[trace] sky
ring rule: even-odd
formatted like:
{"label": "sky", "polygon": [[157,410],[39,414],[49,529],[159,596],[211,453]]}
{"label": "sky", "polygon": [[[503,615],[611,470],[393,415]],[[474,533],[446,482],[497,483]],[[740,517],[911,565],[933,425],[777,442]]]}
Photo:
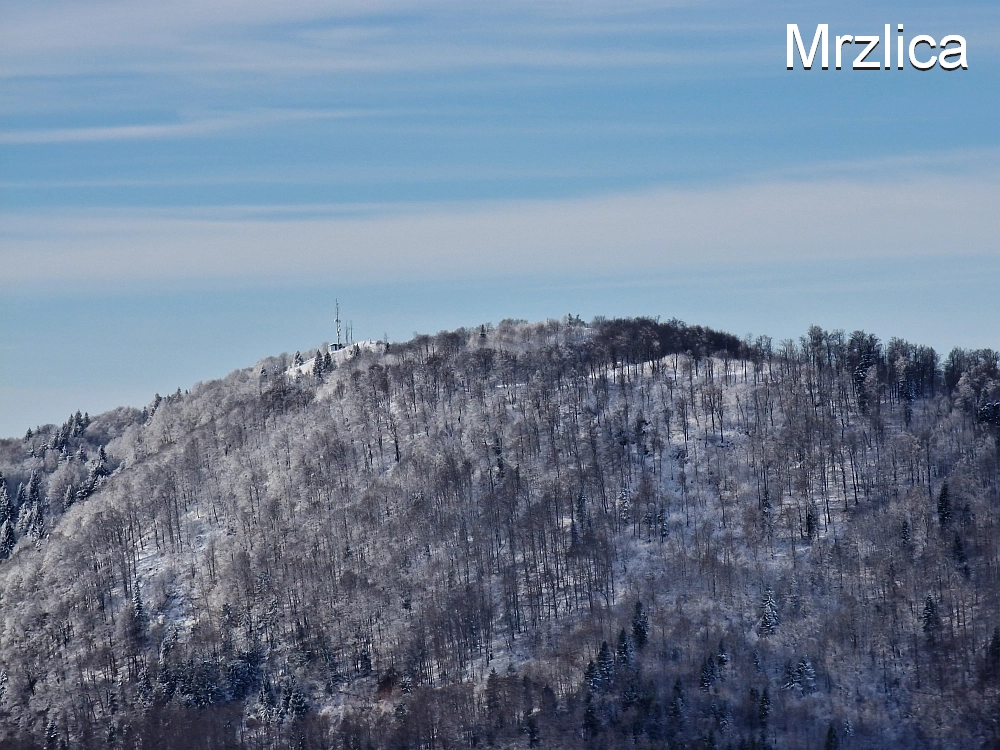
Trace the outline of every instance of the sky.
{"label": "sky", "polygon": [[[138,405],[277,353],[309,349],[334,338],[335,299],[357,338],[391,338],[499,320],[632,315],[673,317],[734,332],[797,339],[811,324],[902,337],[948,352],[953,346],[1000,348],[1000,99],[1000,5],[990,2],[833,2],[506,0],[477,3],[424,0],[286,0],[165,0],[153,4],[112,0],[5,0],[0,6],[0,436],[120,405]],[[829,23],[831,35],[881,34],[885,23],[904,23],[905,36],[963,34],[968,43],[968,71],[785,70],[787,23],[798,23],[808,42],[817,23]]]}

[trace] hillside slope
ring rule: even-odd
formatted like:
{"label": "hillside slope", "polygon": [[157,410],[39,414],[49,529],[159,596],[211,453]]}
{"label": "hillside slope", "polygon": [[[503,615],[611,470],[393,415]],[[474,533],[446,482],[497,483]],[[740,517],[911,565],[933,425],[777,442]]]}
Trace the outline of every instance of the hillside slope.
{"label": "hillside slope", "polygon": [[0,701],[0,728],[7,746],[437,748],[480,747],[1000,747],[1000,554],[1000,378],[994,351],[954,352],[943,365],[933,351],[897,340],[811,329],[799,343],[741,339],[673,321],[566,319],[537,325],[511,321],[353,352],[289,377],[290,357],[275,358],[136,410],[79,418],[0,445]]}

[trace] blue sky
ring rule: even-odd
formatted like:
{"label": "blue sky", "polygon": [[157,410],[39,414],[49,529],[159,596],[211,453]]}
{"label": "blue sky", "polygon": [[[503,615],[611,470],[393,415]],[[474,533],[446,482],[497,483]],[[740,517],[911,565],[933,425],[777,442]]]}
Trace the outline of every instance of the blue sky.
{"label": "blue sky", "polygon": [[[7,0],[0,16],[0,434],[17,434],[80,409],[95,412],[219,376],[268,354],[309,348],[331,338],[335,296],[358,337],[392,337],[503,318],[649,314],[782,338],[799,336],[809,324],[903,336],[947,351],[951,346],[1000,347],[996,280],[1000,271],[999,8],[995,2],[603,2],[284,2],[31,2]],[[885,23],[905,23],[906,34],[964,34],[969,43],[969,71],[785,71],[785,23],[811,30],[821,21],[835,34],[879,34]]]}

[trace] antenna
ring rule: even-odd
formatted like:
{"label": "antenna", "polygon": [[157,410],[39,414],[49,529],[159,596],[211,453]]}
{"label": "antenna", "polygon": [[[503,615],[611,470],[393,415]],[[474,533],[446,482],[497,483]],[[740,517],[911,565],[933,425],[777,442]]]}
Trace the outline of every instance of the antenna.
{"label": "antenna", "polygon": [[341,332],[341,320],[339,314],[339,299],[335,300],[336,306],[336,314],[335,321],[336,325],[337,339],[335,347],[335,351],[340,351],[343,347]]}

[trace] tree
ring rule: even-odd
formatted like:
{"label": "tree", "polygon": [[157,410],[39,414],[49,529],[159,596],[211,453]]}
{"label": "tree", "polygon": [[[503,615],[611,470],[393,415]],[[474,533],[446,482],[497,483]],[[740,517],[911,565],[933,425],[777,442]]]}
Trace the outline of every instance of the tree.
{"label": "tree", "polygon": [[686,721],[685,715],[686,709],[686,702],[683,688],[679,679],[674,684],[668,709],[668,732],[672,735],[676,735],[683,731]]}
{"label": "tree", "polygon": [[599,692],[601,687],[601,675],[596,665],[593,660],[590,660],[584,672],[584,682],[587,688],[591,692]]}
{"label": "tree", "polygon": [[699,688],[704,692],[710,692],[719,676],[717,663],[713,657],[709,656],[704,659],[701,667],[699,683]]}
{"label": "tree", "polygon": [[731,661],[731,657],[725,644],[724,640],[720,640],[716,660],[719,668],[720,678],[724,678],[724,671],[729,665]]}
{"label": "tree", "polygon": [[16,543],[16,537],[13,526],[9,518],[0,525],[0,559],[5,559],[9,557]]}
{"label": "tree", "polygon": [[758,634],[765,637],[773,634],[780,622],[776,602],[774,598],[772,588],[766,587],[761,607],[761,615],[758,628]]}
{"label": "tree", "polygon": [[597,659],[597,666],[603,690],[608,690],[613,683],[615,674],[615,660],[607,641],[603,641]]}
{"label": "tree", "polygon": [[767,686],[765,686],[758,703],[758,719],[762,728],[766,729],[767,727],[772,708],[771,701],[769,694],[769,690]]}
{"label": "tree", "polygon": [[648,640],[648,617],[641,601],[636,603],[632,621],[632,637],[636,647],[641,650],[646,644]]}
{"label": "tree", "polygon": [[985,649],[985,656],[983,670],[983,674],[984,678],[990,681],[996,681],[1000,680],[1000,626],[994,629],[990,642]]}
{"label": "tree", "polygon": [[959,534],[955,533],[952,551],[956,564],[966,579],[971,575],[971,571],[963,542]]}
{"label": "tree", "polygon": [[634,662],[634,646],[632,640],[624,628],[621,628],[618,638],[616,652],[616,660],[618,664],[624,667],[632,667]]}
{"label": "tree", "polygon": [[11,519],[12,511],[10,500],[4,479],[2,473],[0,473],[0,525]]}
{"label": "tree", "polygon": [[937,510],[940,528],[944,529],[948,527],[952,518],[952,506],[948,484],[947,481],[943,484],[938,497]]}
{"label": "tree", "polygon": [[928,641],[932,646],[936,645],[940,631],[942,630],[942,623],[938,612],[938,608],[936,603],[931,595],[926,596],[922,617],[922,627]]}

